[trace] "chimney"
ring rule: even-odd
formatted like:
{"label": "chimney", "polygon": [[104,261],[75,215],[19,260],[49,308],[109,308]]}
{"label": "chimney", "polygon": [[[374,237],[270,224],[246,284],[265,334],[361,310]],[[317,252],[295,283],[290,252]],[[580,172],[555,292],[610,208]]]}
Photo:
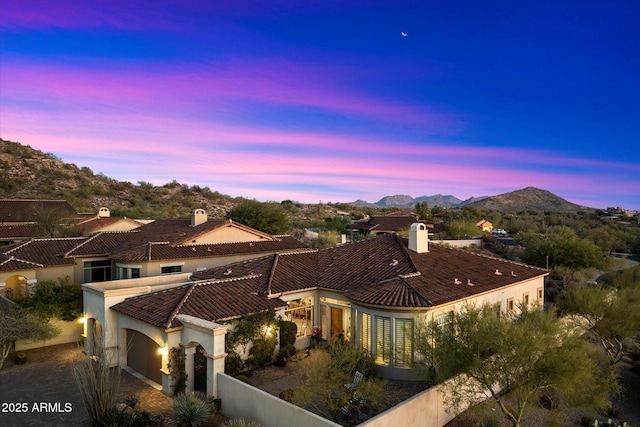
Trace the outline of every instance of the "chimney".
{"label": "chimney", "polygon": [[194,227],[202,224],[206,222],[208,218],[207,215],[206,211],[203,209],[194,209],[192,213],[191,222],[191,226]]}
{"label": "chimney", "polygon": [[110,217],[110,211],[109,209],[105,207],[100,207],[98,213],[98,217],[102,218],[109,217]]}
{"label": "chimney", "polygon": [[410,226],[409,235],[409,243],[408,245],[409,249],[417,253],[424,253],[428,252],[428,233],[426,225],[422,223],[414,223]]}

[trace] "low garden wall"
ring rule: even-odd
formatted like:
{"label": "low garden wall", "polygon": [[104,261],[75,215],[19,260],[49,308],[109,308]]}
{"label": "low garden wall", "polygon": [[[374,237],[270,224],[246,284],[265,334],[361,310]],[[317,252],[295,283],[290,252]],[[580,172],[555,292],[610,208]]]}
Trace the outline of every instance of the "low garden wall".
{"label": "low garden wall", "polygon": [[49,340],[35,341],[27,340],[17,341],[15,344],[15,351],[21,351],[44,347],[55,345],[80,342],[84,329],[83,324],[76,321],[70,322],[54,319],[54,320],[49,321],[60,329],[60,334]]}
{"label": "low garden wall", "polygon": [[300,426],[309,427],[340,427],[340,425],[281,399],[223,373],[218,373],[218,396],[222,403],[222,412],[226,417],[233,418],[243,417],[258,421],[266,427],[296,427]]}
{"label": "low garden wall", "polygon": [[[455,418],[457,414],[450,413],[446,411],[447,407],[444,402],[444,394],[440,391],[444,384],[439,384],[428,389],[374,417],[358,425],[358,427],[380,427],[391,426],[414,427],[442,427]],[[467,408],[461,408],[462,411]]]}

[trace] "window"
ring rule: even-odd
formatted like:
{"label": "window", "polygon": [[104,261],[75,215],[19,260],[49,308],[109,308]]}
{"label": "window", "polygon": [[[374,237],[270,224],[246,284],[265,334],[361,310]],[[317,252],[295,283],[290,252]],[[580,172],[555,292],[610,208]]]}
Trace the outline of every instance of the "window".
{"label": "window", "polygon": [[371,315],[367,313],[362,313],[361,316],[360,344],[360,345],[363,350],[370,351],[371,341]]}
{"label": "window", "polygon": [[111,260],[98,260],[96,261],[84,261],[84,282],[87,283],[110,281],[111,279]]}
{"label": "window", "polygon": [[537,289],[537,298],[538,302],[542,303],[544,299],[544,292],[542,287],[541,287]]}
{"label": "window", "polygon": [[453,315],[453,311],[449,311],[449,312],[441,314],[437,316],[436,317],[436,323],[438,327],[442,329],[443,328],[447,325],[449,325],[452,323]]}
{"label": "window", "polygon": [[514,308],[514,300],[513,298],[509,298],[507,301],[507,311],[508,313],[513,312]]}
{"label": "window", "polygon": [[140,268],[136,267],[125,267],[119,266],[118,269],[118,278],[121,279],[131,279],[140,278]]}
{"label": "window", "polygon": [[394,364],[397,366],[411,366],[413,359],[413,320],[409,319],[395,319],[395,355]]}
{"label": "window", "polygon": [[379,364],[390,364],[391,348],[391,318],[376,316],[376,347],[375,362]]}
{"label": "window", "polygon": [[165,266],[161,267],[161,273],[164,274],[172,274],[181,273],[182,271],[182,266],[180,265],[176,265],[172,266]]}
{"label": "window", "polygon": [[312,297],[307,297],[296,300],[288,301],[288,308],[284,312],[284,318],[297,324],[297,337],[311,335],[313,330],[312,326],[313,318],[313,301]]}
{"label": "window", "polygon": [[529,304],[529,293],[527,292],[523,294],[523,304],[526,306],[530,305]]}

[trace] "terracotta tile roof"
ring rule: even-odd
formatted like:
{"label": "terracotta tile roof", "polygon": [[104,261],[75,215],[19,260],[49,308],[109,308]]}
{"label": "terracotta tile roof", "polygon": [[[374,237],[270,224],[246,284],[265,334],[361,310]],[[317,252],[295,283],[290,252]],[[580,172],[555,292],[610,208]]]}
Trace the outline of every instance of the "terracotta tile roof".
{"label": "terracotta tile roof", "polygon": [[41,237],[46,235],[45,230],[41,228],[38,224],[2,224],[0,227],[0,240],[23,239],[33,237]]}
{"label": "terracotta tile roof", "polygon": [[402,243],[396,235],[382,235],[375,238],[366,239],[336,247],[323,250],[319,252],[318,273],[319,286],[328,289],[343,290],[360,285],[368,285],[393,278],[399,275],[415,272],[415,268]]}
{"label": "terracotta tile roof", "polygon": [[129,298],[122,302],[113,306],[114,310],[155,326],[167,329],[181,325],[180,321],[175,317],[179,314],[188,315],[211,321],[218,321],[232,318],[245,314],[249,314],[271,309],[278,309],[286,306],[286,303],[278,298],[270,298],[256,290],[264,287],[265,276],[255,275],[241,278],[190,284],[166,290]]}
{"label": "terracotta tile roof", "polygon": [[268,287],[264,291],[278,294],[313,288],[321,288],[342,291],[347,298],[355,302],[378,306],[400,308],[425,308],[457,300],[547,274],[545,270],[523,264],[430,243],[429,252],[418,254],[408,249],[405,240],[396,235],[382,235],[377,237],[318,251],[272,255],[212,269],[194,274],[192,278],[201,279],[239,278],[251,273],[271,277],[264,285]]}
{"label": "terracotta tile roof", "polygon": [[7,256],[3,254],[0,254],[0,271],[8,271],[23,270],[27,270],[35,268],[43,267],[43,265],[34,263],[24,260],[18,259],[12,256]]}
{"label": "terracotta tile roof", "polygon": [[120,222],[128,222],[135,225],[137,227],[141,225],[133,220],[122,217],[100,217],[92,214],[89,218],[84,217],[80,217],[78,227],[84,235],[90,234],[103,229],[106,227],[116,224]]}
{"label": "terracotta tile roof", "polygon": [[[439,305],[457,300],[547,274],[546,270],[500,258],[481,255],[460,249],[452,248],[435,244],[430,244],[428,254],[418,254],[408,251],[421,274],[406,279],[407,283],[414,288],[435,305]],[[456,277],[461,284],[455,283]]]}
{"label": "terracotta tile roof", "polygon": [[429,307],[431,304],[415,289],[408,285],[406,281],[401,277],[397,277],[386,281],[377,283],[366,286],[359,286],[345,290],[344,295],[353,301],[362,302],[373,305],[391,307],[416,308]]}
{"label": "terracotta tile roof", "polygon": [[404,213],[397,213],[383,216],[373,216],[367,220],[360,220],[348,225],[347,229],[354,229],[366,231],[395,231],[408,230],[412,224],[417,221],[415,215]]}
{"label": "terracotta tile roof", "polygon": [[75,215],[75,209],[67,202],[63,200],[44,200],[22,199],[0,199],[0,222],[36,222],[43,212],[50,212],[67,217],[71,217]]}
{"label": "terracotta tile roof", "polygon": [[0,252],[7,256],[37,264],[44,266],[67,265],[75,265],[74,259],[66,257],[63,255],[79,244],[84,242],[85,238],[80,237],[78,238],[60,238],[34,239],[17,245],[13,245],[9,248],[1,248]]}
{"label": "terracotta tile roof", "polygon": [[108,256],[131,238],[131,232],[102,232],[84,238],[83,240],[64,254],[66,257],[91,256]]}
{"label": "terracotta tile roof", "polygon": [[[134,247],[129,246],[129,240],[119,249],[113,252],[110,258],[125,261],[163,260],[170,259],[201,258],[232,255],[251,254],[266,252],[292,250],[299,249],[304,250],[308,249],[303,243],[292,237],[287,236],[272,240],[248,242],[209,244],[189,245],[172,245],[168,242],[155,242],[151,241]],[[140,241],[137,237],[133,240]]]}

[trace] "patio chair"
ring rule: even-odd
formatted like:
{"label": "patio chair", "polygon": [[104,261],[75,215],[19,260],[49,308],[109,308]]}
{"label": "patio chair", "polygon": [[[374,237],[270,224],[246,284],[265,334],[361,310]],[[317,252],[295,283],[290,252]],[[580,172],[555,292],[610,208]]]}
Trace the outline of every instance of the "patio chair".
{"label": "patio chair", "polygon": [[344,387],[348,390],[354,390],[358,388],[363,378],[363,374],[359,371],[356,371],[356,372],[353,379],[351,383],[344,384]]}

